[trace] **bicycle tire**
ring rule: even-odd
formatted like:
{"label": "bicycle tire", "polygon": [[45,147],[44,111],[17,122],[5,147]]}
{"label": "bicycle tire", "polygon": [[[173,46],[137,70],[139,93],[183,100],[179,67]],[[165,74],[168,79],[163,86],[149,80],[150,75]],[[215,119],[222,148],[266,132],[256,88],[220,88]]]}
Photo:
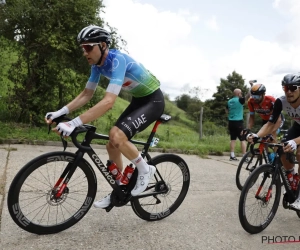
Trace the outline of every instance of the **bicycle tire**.
{"label": "bicycle tire", "polygon": [[[181,204],[185,198],[189,188],[190,180],[190,174],[188,166],[184,160],[180,157],[176,155],[172,154],[162,154],[164,155],[159,155],[152,158],[149,164],[156,166],[156,167],[166,184],[169,189],[167,193],[157,195],[157,198],[150,196],[137,199],[131,201],[132,208],[136,215],[142,219],[149,221],[155,221],[163,219],[167,217],[173,213]],[[155,187],[162,185],[160,178],[156,172],[155,176],[149,184],[148,187],[152,185],[154,188],[147,191],[154,191]],[[159,201],[164,200],[160,203],[157,203],[159,199]],[[174,202],[170,200],[174,198]],[[157,211],[161,208],[161,211]]]}
{"label": "bicycle tire", "polygon": [[[254,155],[250,152],[252,151],[248,151],[242,158],[238,166],[236,174],[236,184],[238,189],[241,190],[242,190],[244,185],[246,181],[249,176],[253,170],[257,168],[258,166],[262,165],[262,156],[260,155]],[[245,162],[248,157],[250,158],[249,162]],[[255,158],[256,160],[254,165],[252,165],[252,163]],[[248,169],[251,169],[251,172],[249,171]],[[251,156],[251,157],[249,156],[250,154]],[[244,169],[245,171],[242,170]]]}
{"label": "bicycle tire", "polygon": [[[43,234],[51,234],[60,232],[72,226],[81,220],[88,211],[93,203],[97,189],[97,181],[93,168],[84,158],[79,164],[67,186],[68,187],[59,199],[53,199],[53,195],[52,191],[56,182],[68,163],[74,161],[75,157],[75,153],[63,152],[59,152],[53,152],[44,154],[28,162],[17,174],[14,178],[9,188],[7,202],[8,208],[10,215],[16,224],[23,229],[31,233],[42,235]],[[87,190],[83,190],[86,186]]]}
{"label": "bicycle tire", "polygon": [[[281,193],[281,184],[280,177],[278,174],[273,185],[271,196],[269,201],[266,201],[266,197],[274,174],[274,167],[269,164],[264,164],[254,170],[247,180],[241,193],[239,203],[239,219],[241,224],[245,231],[251,234],[261,233],[265,228],[269,225],[273,219],[276,213],[279,206],[280,199]],[[264,217],[262,222],[258,222],[258,218],[253,218],[254,215]],[[260,188],[261,190],[259,193],[259,200],[255,195]],[[255,209],[254,205],[257,205],[257,212]],[[266,179],[264,183],[262,182],[264,178]],[[269,204],[272,206],[268,209]],[[274,191],[277,193],[274,196]],[[266,209],[266,212],[263,211]]]}

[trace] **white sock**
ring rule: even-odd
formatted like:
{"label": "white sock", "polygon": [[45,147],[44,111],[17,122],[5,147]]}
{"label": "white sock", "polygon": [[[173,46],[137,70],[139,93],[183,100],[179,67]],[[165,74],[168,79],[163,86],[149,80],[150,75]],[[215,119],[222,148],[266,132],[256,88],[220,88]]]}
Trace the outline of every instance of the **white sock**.
{"label": "white sock", "polygon": [[289,172],[293,174],[294,175],[295,175],[295,171],[293,167],[292,169],[286,170],[287,173],[289,173]]}
{"label": "white sock", "polygon": [[139,174],[143,174],[148,173],[150,169],[149,170],[149,166],[146,162],[139,153],[139,156],[136,158],[131,160],[132,163],[137,167]]}
{"label": "white sock", "polygon": [[232,152],[230,153],[231,157],[235,157],[235,156],[234,152]]}

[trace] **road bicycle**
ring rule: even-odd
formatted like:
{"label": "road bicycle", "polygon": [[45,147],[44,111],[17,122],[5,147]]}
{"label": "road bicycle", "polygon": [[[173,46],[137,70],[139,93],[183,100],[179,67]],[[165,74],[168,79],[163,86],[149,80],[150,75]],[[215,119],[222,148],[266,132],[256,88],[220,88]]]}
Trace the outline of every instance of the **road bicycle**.
{"label": "road bicycle", "polygon": [[[287,209],[295,210],[300,219],[300,212],[289,206],[298,198],[299,186],[297,190],[293,190],[281,161],[281,157],[284,153],[282,144],[272,144],[264,142],[270,146],[277,147],[276,155],[273,164],[264,164],[255,169],[248,178],[242,190],[239,201],[239,219],[242,226],[247,233],[255,234],[264,230],[272,221],[277,211],[280,202],[282,185],[284,186],[285,190],[282,202],[284,208]],[[295,158],[295,155],[291,153],[287,153],[286,156],[291,163],[298,163]]]}
{"label": "road bicycle", "polygon": [[[51,234],[66,230],[81,220],[89,210],[95,198],[97,190],[97,178],[92,166],[83,156],[87,154],[113,190],[111,194],[111,205],[105,209],[108,213],[113,207],[120,207],[125,205],[129,202],[135,214],[142,219],[149,221],[155,221],[163,219],[169,216],[181,205],[187,194],[190,182],[190,174],[188,166],[182,158],[173,154],[161,154],[151,158],[148,151],[159,124],[168,122],[172,116],[163,114],[155,123],[147,142],[131,140],[133,144],[143,145],[142,156],[148,160],[148,164],[156,166],[156,172],[145,191],[136,197],[131,196],[131,191],[135,185],[138,173],[135,169],[128,185],[118,185],[111,174],[90,145],[93,139],[109,140],[108,135],[98,134],[95,127],[87,124],[75,129],[70,136],[77,149],[76,153],[61,151],[47,153],[37,157],[26,164],[15,176],[9,188],[7,201],[9,213],[16,224],[23,229],[31,233],[40,234]],[[67,120],[65,116],[52,120],[57,123]],[[83,141],[79,142],[77,137],[79,134],[84,135]],[[67,146],[63,138],[64,150]]]}
{"label": "road bicycle", "polygon": [[[269,147],[263,142],[271,141],[273,140],[273,136],[269,135],[265,137],[264,137],[258,147],[258,148],[254,149],[255,144],[252,144],[248,143],[246,153],[242,158],[237,168],[236,177],[236,185],[239,190],[242,190],[245,183],[250,174],[254,171],[253,170],[264,163],[266,164],[270,164],[272,163],[269,158],[269,154],[274,152],[274,148]],[[286,130],[280,130],[280,133],[285,133],[288,131]]]}
{"label": "road bicycle", "polygon": [[268,150],[266,146],[266,144],[263,144],[271,137],[265,137],[261,142],[258,147],[259,148],[254,148],[255,144],[247,144],[249,145],[249,149],[246,153],[242,158],[237,168],[236,175],[236,184],[239,190],[242,190],[245,183],[250,174],[254,171],[253,170],[264,163],[268,163],[271,164],[270,160],[268,156]]}

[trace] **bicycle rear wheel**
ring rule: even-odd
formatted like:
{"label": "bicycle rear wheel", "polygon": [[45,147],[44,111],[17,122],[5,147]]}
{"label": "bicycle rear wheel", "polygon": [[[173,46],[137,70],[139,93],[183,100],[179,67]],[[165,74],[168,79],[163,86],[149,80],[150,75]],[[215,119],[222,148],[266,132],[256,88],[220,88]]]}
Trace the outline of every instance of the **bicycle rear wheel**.
{"label": "bicycle rear wheel", "polygon": [[[262,165],[262,155],[253,155],[249,150],[242,158],[238,166],[236,174],[236,184],[239,190],[242,190],[245,183],[250,174],[252,173],[254,169],[261,165]],[[246,159],[248,159],[248,162],[246,162]]]}
{"label": "bicycle rear wheel", "polygon": [[7,202],[10,215],[17,225],[28,232],[38,234],[48,234],[57,233],[66,229],[72,226],[84,217],[91,206],[95,197],[97,188],[97,182],[94,171],[87,161],[83,160],[79,163],[77,168],[64,191],[59,198],[54,197],[57,192],[58,188],[54,189],[56,183],[65,169],[67,165],[75,160],[75,154],[67,152],[52,152],[40,156],[27,163],[18,173],[13,180],[9,189]]}
{"label": "bicycle rear wheel", "polygon": [[131,201],[132,208],[136,215],[145,220],[150,221],[154,221],[163,219],[172,214],[182,203],[188,191],[190,180],[190,173],[186,162],[179,156],[171,154],[163,154],[152,158],[149,164],[156,166],[157,170],[154,177],[150,182],[144,194],[157,191],[166,190],[166,192],[161,194],[148,196]]}
{"label": "bicycle rear wheel", "polygon": [[[254,234],[258,233],[262,231],[270,224],[276,213],[279,205],[281,192],[281,184],[280,177],[278,174],[273,184],[272,185],[272,180],[274,173],[274,167],[269,164],[265,164],[255,169],[252,173],[247,180],[242,190],[239,202],[239,219],[241,224],[245,231],[249,233]],[[270,185],[272,189],[270,191]]]}

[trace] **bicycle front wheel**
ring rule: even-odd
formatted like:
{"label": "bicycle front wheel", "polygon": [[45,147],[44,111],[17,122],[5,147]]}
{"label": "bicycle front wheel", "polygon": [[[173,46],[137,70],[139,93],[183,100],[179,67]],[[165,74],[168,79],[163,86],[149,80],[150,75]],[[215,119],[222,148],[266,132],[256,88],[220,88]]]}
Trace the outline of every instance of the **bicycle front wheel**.
{"label": "bicycle front wheel", "polygon": [[242,190],[244,185],[246,181],[249,176],[253,171],[255,169],[259,166],[262,165],[262,155],[253,155],[249,150],[242,158],[238,166],[236,174],[236,184],[239,190]]}
{"label": "bicycle front wheel", "polygon": [[239,219],[242,226],[248,233],[254,234],[258,233],[262,231],[270,224],[274,217],[277,211],[279,205],[281,192],[281,183],[279,174],[276,176],[274,181],[272,184],[272,180],[274,173],[274,167],[269,164],[265,164],[255,169],[252,173],[247,180],[241,194],[239,202]]}
{"label": "bicycle front wheel", "polygon": [[145,220],[150,221],[154,221],[163,219],[170,215],[180,206],[187,194],[190,182],[190,173],[186,162],[179,156],[171,154],[163,154],[152,158],[149,164],[155,166],[157,170],[152,180],[151,179],[146,192],[147,193],[160,191],[165,189],[167,191],[161,194],[148,196],[131,201],[131,205],[136,215]]}
{"label": "bicycle front wheel", "polygon": [[97,187],[97,183],[94,171],[88,162],[83,159],[79,164],[60,197],[55,196],[59,187],[54,189],[54,187],[69,163],[75,161],[75,154],[67,152],[52,152],[40,156],[27,163],[17,174],[11,184],[9,189],[7,202],[10,215],[17,225],[28,232],[38,234],[48,234],[57,233],[66,229],[72,226],[83,218],[93,203],[96,193]]}

